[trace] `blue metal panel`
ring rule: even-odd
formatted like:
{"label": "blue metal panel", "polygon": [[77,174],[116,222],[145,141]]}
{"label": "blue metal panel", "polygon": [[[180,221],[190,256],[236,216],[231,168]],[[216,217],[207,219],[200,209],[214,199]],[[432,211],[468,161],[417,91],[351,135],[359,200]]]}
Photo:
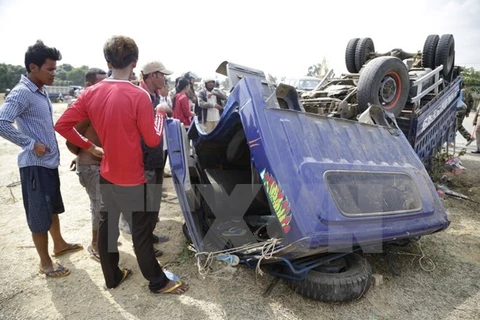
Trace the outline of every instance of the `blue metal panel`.
{"label": "blue metal panel", "polygon": [[[274,178],[289,205],[291,215],[285,237],[290,242],[306,237],[311,238],[312,244],[341,246],[345,242],[358,240],[367,243],[403,237],[446,228],[448,224],[446,213],[441,205],[433,185],[422,163],[402,133],[398,130],[351,121],[314,115],[276,108],[265,108],[272,103],[263,99],[261,84],[254,79],[247,78],[237,86],[236,91],[249,94],[237,94],[238,104],[242,107],[240,113],[248,141],[255,141],[255,146],[251,146],[252,158],[258,171],[266,171]],[[353,219],[340,214],[323,180],[324,173],[330,170],[351,170],[373,172],[395,172],[408,174],[416,184],[422,200],[422,211],[400,215],[358,218]]]}
{"label": "blue metal panel", "polygon": [[417,111],[414,115],[414,119],[412,127],[412,136],[410,140],[415,151],[427,166],[428,160],[434,153],[440,149],[445,142],[453,142],[455,137],[456,108],[456,104],[459,97],[461,79],[459,77],[456,81],[452,82],[449,86],[426,105]]}
{"label": "blue metal panel", "polygon": [[[279,108],[274,91],[257,79],[246,77],[240,81],[232,92],[217,127],[210,134],[204,134],[196,127],[192,127],[189,134],[198,144],[201,140],[221,139],[233,125],[242,123],[250,149],[251,159],[262,179],[263,185],[272,208],[281,223],[284,234],[284,244],[288,245],[305,238],[304,250],[317,250],[323,248],[347,248],[351,245],[379,243],[396,239],[413,237],[427,234],[447,228],[449,223],[445,210],[421,161],[400,130]],[[408,174],[418,191],[421,202],[420,211],[397,214],[351,217],[340,213],[324,179],[326,172],[339,170],[363,172]],[[176,189],[187,223],[191,223],[191,211],[182,190],[186,169],[183,156],[170,156],[171,167],[178,179]],[[169,152],[177,153],[185,152],[181,146],[177,128],[169,124],[167,128],[168,132]],[[428,121],[428,111],[418,119],[417,127]],[[365,191],[370,187],[365,185]]]}

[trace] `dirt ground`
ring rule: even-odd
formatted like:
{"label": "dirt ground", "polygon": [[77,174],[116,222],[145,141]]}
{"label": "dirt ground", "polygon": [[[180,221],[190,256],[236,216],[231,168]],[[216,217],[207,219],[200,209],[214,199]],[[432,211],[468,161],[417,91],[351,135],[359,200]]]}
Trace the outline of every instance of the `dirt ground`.
{"label": "dirt ground", "polygon": [[[476,319],[480,318],[480,206],[476,203],[449,197],[442,200],[450,213],[451,225],[446,231],[422,238],[418,245],[397,248],[388,254],[366,255],[375,273],[383,277],[383,282],[371,287],[365,296],[354,302],[339,304],[321,303],[304,298],[290,290],[281,280],[268,297],[262,295],[274,277],[268,275],[256,277],[255,272],[243,266],[223,269],[221,273],[203,278],[199,275],[193,254],[188,250],[181,229],[183,219],[170,178],[166,180],[166,195],[161,210],[161,220],[157,227],[157,232],[170,236],[170,242],[156,246],[166,252],[160,261],[190,284],[190,291],[182,296],[158,296],[149,293],[146,280],[142,277],[134,256],[130,238],[123,233],[120,238],[121,265],[133,268],[133,276],[116,290],[105,290],[100,264],[91,258],[86,250],[62,256],[58,260],[73,271],[67,278],[47,279],[38,273],[38,258],[26,222],[22,201],[18,169],[16,160],[19,148],[0,138],[0,244],[0,319],[239,319]],[[60,175],[66,212],[60,217],[64,236],[69,242],[81,242],[86,248],[90,241],[91,229],[88,199],[75,174],[67,168],[73,157],[65,147],[64,138],[58,137],[61,153]],[[468,170],[452,179],[453,189],[480,201],[480,156],[468,154],[462,157],[463,164]],[[65,104],[55,104],[55,119],[65,110]],[[423,270],[433,268],[428,259],[434,263],[434,271]],[[422,249],[425,256],[419,263]],[[474,146],[469,146],[467,150],[474,150]]]}

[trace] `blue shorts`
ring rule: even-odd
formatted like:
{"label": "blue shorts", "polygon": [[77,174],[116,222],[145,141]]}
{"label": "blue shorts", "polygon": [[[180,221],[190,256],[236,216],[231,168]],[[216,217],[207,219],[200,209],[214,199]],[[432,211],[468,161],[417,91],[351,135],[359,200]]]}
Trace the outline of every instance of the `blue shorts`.
{"label": "blue shorts", "polygon": [[64,207],[60,189],[60,182],[58,169],[50,169],[39,166],[32,166],[20,168],[20,177],[21,181],[24,206],[27,218],[28,225],[32,233],[44,233],[49,231],[52,223],[52,214],[64,213]]}

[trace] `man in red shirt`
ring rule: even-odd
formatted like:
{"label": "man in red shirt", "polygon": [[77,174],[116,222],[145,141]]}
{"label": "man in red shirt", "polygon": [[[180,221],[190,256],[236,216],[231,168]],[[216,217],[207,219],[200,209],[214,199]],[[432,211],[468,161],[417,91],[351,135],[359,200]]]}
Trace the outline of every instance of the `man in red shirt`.
{"label": "man in red shirt", "polygon": [[[102,269],[105,279],[107,288],[115,288],[131,274],[131,269],[118,267],[119,257],[117,242],[119,234],[118,225],[120,212],[132,215],[132,238],[138,263],[143,275],[149,282],[149,289],[154,293],[166,293],[183,294],[189,287],[180,281],[172,281],[167,278],[155,257],[152,236],[152,220],[158,217],[146,211],[145,194],[146,188],[140,136],[148,147],[155,147],[160,143],[165,119],[165,111],[157,108],[155,116],[149,94],[146,91],[131,83],[129,79],[138,59],[138,48],[133,39],[123,36],[113,36],[104,44],[104,56],[112,72],[111,77],[86,89],[76,102],[60,117],[54,129],[68,140],[81,148],[86,149],[102,159],[100,169],[101,192],[103,201],[98,237],[98,247]],[[103,149],[93,144],[74,129],[75,124],[89,117],[100,139]]]}

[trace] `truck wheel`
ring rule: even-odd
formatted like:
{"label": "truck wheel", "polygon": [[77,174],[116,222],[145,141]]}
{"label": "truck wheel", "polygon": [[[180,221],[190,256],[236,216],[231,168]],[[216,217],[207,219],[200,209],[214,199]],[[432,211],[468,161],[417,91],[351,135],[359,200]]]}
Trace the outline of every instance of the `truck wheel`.
{"label": "truck wheel", "polygon": [[358,73],[362,67],[366,62],[369,58],[370,54],[375,53],[374,43],[373,42],[371,38],[363,38],[358,41],[358,42],[356,46],[355,53],[355,66],[357,70]]}
{"label": "truck wheel", "polygon": [[436,50],[435,61],[435,66],[437,67],[443,64],[443,69],[442,73],[445,80],[450,81],[451,76],[454,68],[455,56],[455,51],[454,38],[452,34],[445,34],[440,37]]}
{"label": "truck wheel", "polygon": [[357,90],[358,109],[360,113],[365,111],[368,107],[368,103],[379,106],[392,113],[397,116],[401,113],[408,99],[409,87],[409,79],[407,67],[401,60],[395,57],[386,56],[377,58],[368,63],[360,74]]}
{"label": "truck wheel", "polygon": [[353,73],[358,73],[358,71],[355,65],[355,55],[357,44],[360,39],[358,38],[353,38],[348,42],[345,53],[345,61],[348,72]]}
{"label": "truck wheel", "polygon": [[436,51],[438,42],[440,37],[437,35],[429,35],[425,41],[422,53],[422,66],[425,68],[429,68],[434,69],[436,68],[435,61]]}
{"label": "truck wheel", "polygon": [[[343,302],[358,299],[364,295],[370,287],[372,270],[370,265],[367,260],[358,254],[350,254],[342,258],[332,261],[328,265],[320,266],[309,271],[305,279],[301,281],[287,280],[287,285],[298,293],[309,298],[320,301],[331,302]],[[287,272],[291,274],[289,267]]]}

